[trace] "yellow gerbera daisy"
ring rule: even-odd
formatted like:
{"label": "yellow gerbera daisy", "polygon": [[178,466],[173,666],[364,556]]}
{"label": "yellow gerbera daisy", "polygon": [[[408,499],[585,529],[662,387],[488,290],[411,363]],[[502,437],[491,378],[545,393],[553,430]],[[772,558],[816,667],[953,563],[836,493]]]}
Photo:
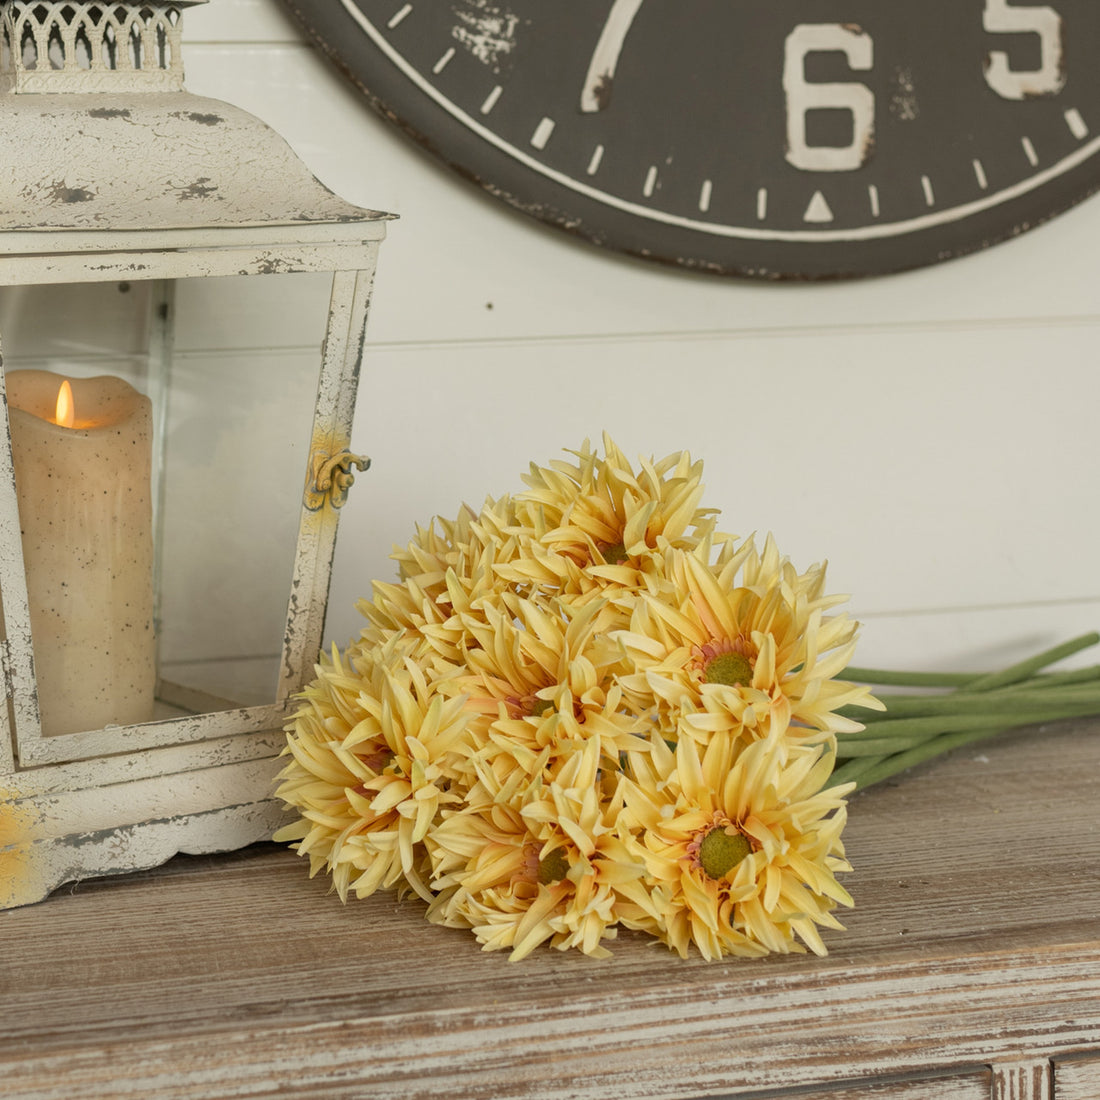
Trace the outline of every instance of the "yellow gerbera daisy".
{"label": "yellow gerbera daisy", "polygon": [[668,456],[658,461],[641,459],[637,472],[608,435],[604,435],[604,458],[594,453],[588,441],[574,454],[576,462],[554,461],[546,468],[533,464],[524,479],[529,488],[515,498],[517,520],[528,533],[514,562],[496,567],[499,575],[519,583],[530,582],[578,594],[595,587],[630,590],[642,586],[646,559],[670,546],[692,549],[713,536],[716,511],[698,507],[703,493],[701,461],[693,463],[686,451]]}
{"label": "yellow gerbera daisy", "polygon": [[694,740],[682,737],[674,754],[656,737],[650,753],[630,756],[631,776],[623,795],[628,816],[637,828],[647,870],[654,882],[651,892],[662,913],[657,935],[685,958],[692,943],[705,958],[803,951],[799,940],[820,955],[826,952],[816,926],[842,927],[830,912],[838,904],[851,905],[851,899],[834,875],[848,869],[840,836],[845,820],[844,796],[852,786],[821,790],[832,770],[831,756],[819,747],[794,747],[781,754],[775,741],[756,741],[741,749],[737,738],[721,732],[713,737],[701,755]]}
{"label": "yellow gerbera daisy", "polygon": [[307,692],[288,736],[289,763],[280,775],[279,796],[299,811],[302,819],[276,833],[276,840],[288,841],[311,860],[311,875],[323,868],[330,872],[342,899],[351,888],[360,897],[403,880],[425,899],[432,897],[421,876],[424,853],[419,847],[442,805],[460,800],[460,772],[467,755],[463,744],[468,718],[461,699],[448,699],[435,690],[398,636],[370,657],[361,657],[353,673],[335,650]]}
{"label": "yellow gerbera daisy", "polygon": [[693,553],[670,548],[664,557],[660,587],[638,596],[629,629],[617,635],[635,669],[621,680],[626,695],[640,708],[656,702],[659,726],[671,740],[685,733],[704,743],[713,732],[725,730],[754,739],[780,728],[791,742],[829,742],[836,732],[860,729],[860,725],[835,713],[845,705],[879,706],[866,686],[835,680],[853,656],[858,625],[845,614],[824,614],[846,597],[824,594],[825,566],[814,566],[800,575],[779,553],[769,535],[762,555],[750,539],[716,565]]}
{"label": "yellow gerbera daisy", "polygon": [[481,782],[469,792],[464,808],[446,812],[430,833],[428,843],[436,871],[437,898],[429,908],[429,918],[438,923],[470,928],[485,950],[509,949],[513,960],[521,959],[545,941],[562,950],[574,947],[597,958],[609,954],[602,941],[615,938],[617,926],[655,927],[659,916],[643,884],[645,867],[620,834],[622,816],[621,775],[609,795],[599,773],[599,747],[595,739],[576,746],[553,780],[502,785],[499,776],[486,769],[480,770]]}
{"label": "yellow gerbera daisy", "polygon": [[[464,669],[440,684],[440,691],[463,696],[471,713],[472,744],[481,760],[508,773],[517,768],[531,776],[537,767],[555,769],[557,756],[571,754],[573,745],[594,741],[602,768],[617,768],[619,753],[637,746],[651,724],[625,707],[615,677],[626,669],[621,648],[609,639],[603,626],[607,606],[597,600],[576,606],[565,600],[535,601],[505,593],[496,604],[485,600],[476,615],[461,617],[470,644],[464,655]],[[550,763],[535,763],[546,748],[550,750]]]}

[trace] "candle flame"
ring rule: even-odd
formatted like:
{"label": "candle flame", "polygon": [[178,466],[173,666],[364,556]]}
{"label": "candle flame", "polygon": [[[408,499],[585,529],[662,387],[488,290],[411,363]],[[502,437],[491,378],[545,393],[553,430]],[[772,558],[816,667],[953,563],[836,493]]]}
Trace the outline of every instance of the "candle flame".
{"label": "candle flame", "polygon": [[61,384],[57,399],[55,421],[58,425],[68,428],[72,428],[75,421],[75,409],[72,389],[68,380],[64,380]]}

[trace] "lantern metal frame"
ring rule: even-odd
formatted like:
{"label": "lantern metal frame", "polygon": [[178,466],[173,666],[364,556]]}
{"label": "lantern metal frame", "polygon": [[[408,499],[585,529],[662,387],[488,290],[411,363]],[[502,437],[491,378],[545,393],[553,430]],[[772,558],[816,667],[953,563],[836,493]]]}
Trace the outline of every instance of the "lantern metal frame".
{"label": "lantern metal frame", "polygon": [[274,131],[241,109],[185,91],[180,56],[181,10],[198,0],[40,0],[0,0],[0,286],[182,279],[303,272],[330,272],[332,283],[277,691],[272,704],[196,714],[107,730],[42,737],[0,343],[0,604],[3,615],[0,668],[8,705],[0,710],[0,909],[39,900],[63,882],[155,866],[178,852],[226,851],[268,837],[285,815],[272,790],[294,696],[308,681],[320,648],[339,513],[354,471],[367,463],[348,449],[378,246],[391,215],[355,207],[325,189]]}

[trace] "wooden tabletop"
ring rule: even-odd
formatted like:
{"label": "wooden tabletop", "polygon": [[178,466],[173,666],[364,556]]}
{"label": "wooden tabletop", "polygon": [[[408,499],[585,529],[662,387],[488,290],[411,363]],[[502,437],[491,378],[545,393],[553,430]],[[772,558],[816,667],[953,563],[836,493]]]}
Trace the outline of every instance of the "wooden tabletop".
{"label": "wooden tabletop", "polygon": [[[608,961],[543,949],[519,964],[480,949],[470,934],[427,924],[420,902],[384,895],[343,905],[293,852],[270,844],[219,856],[183,856],[151,872],[63,888],[40,905],[0,913],[0,1093],[6,1097],[312,1097],[595,1098],[737,1096],[803,1087],[798,1096],[978,1097],[1049,1098],[1051,1059],[1059,1082],[1058,1100],[1097,1100],[1100,1080],[1100,722],[1072,722],[1016,733],[943,758],[852,798],[845,840],[855,870],[843,879],[857,901],[843,932],[825,932],[830,955],[685,962],[639,934],[623,934]],[[885,1091],[868,1093],[860,1084],[886,1080]]]}

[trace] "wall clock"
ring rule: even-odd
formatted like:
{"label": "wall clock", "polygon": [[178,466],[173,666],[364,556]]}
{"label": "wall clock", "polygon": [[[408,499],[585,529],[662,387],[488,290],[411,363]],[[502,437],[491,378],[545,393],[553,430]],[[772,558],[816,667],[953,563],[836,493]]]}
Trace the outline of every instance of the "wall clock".
{"label": "wall clock", "polygon": [[1050,5],[991,0],[923,0],[918,4],[882,4],[880,0],[783,0],[751,5],[721,0],[285,0],[313,37],[379,110],[455,170],[522,211],[594,243],[648,258],[713,272],[769,278],[819,278],[881,273],[931,263],[1009,238],[1078,202],[1100,186],[1100,5],[1093,0],[1054,0]]}

